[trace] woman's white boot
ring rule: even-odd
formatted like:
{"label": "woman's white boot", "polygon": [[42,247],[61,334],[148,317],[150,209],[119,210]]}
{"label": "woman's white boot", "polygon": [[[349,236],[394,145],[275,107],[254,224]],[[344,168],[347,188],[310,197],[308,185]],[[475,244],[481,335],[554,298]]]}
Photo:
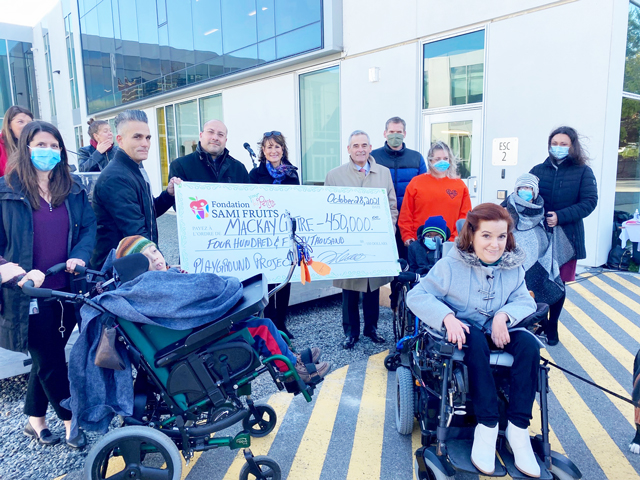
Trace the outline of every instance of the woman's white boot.
{"label": "woman's white boot", "polygon": [[482,473],[488,475],[492,475],[495,471],[496,444],[499,431],[498,424],[491,428],[479,423],[475,428],[473,444],[471,454],[471,460],[474,466]]}
{"label": "woman's white boot", "polygon": [[530,439],[528,429],[518,428],[509,421],[506,431],[506,438],[510,446],[514,456],[516,468],[526,475],[537,478],[540,477],[540,468],[532,448]]}

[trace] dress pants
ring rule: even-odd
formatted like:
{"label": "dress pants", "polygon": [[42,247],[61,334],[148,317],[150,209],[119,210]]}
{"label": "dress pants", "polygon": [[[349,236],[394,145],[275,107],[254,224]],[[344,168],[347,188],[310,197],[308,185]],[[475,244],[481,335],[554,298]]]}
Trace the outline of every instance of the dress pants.
{"label": "dress pants", "polygon": [[[523,331],[510,331],[510,341],[503,350],[514,356],[514,362],[510,370],[509,391],[509,404],[507,412],[508,420],[519,428],[527,428],[531,419],[532,408],[537,388],[537,376],[540,360],[539,346],[537,340],[530,333]],[[488,427],[494,427],[499,420],[498,400],[496,386],[489,362],[490,349],[489,344],[493,345],[490,337],[476,327],[470,325],[470,332],[467,336],[465,362],[468,368],[470,392],[477,421]]]}
{"label": "dress pants", "polygon": [[[350,335],[357,340],[360,335],[360,320],[358,304],[361,292],[351,290],[343,289],[342,296],[343,328],[345,335]],[[374,332],[377,328],[379,313],[379,288],[372,291],[368,287],[367,292],[363,293],[364,334],[368,335]]]}
{"label": "dress pants", "polygon": [[[77,322],[76,311],[74,305],[38,299],[40,314],[30,315],[28,331],[28,349],[32,359],[32,366],[28,384],[24,408],[24,413],[29,416],[44,417],[46,413],[49,402],[61,420],[71,420],[71,411],[64,408],[60,405],[61,401],[70,397],[68,372],[65,355],[65,347]],[[61,320],[65,329],[63,335],[59,330],[61,326]]]}

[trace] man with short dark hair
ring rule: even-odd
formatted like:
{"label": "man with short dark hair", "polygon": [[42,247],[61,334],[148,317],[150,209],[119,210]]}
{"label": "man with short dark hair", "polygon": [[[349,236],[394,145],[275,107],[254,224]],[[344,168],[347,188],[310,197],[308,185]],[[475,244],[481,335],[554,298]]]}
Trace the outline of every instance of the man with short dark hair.
{"label": "man with short dark hair", "polygon": [[[422,155],[417,151],[406,148],[404,141],[406,134],[406,122],[401,118],[396,116],[387,120],[383,134],[386,140],[384,146],[371,152],[377,163],[386,167],[390,170],[397,198],[397,208],[399,213],[401,208],[405,190],[411,180],[416,176],[427,172],[426,164]],[[400,258],[407,259],[407,250],[397,228],[396,233],[396,241]]]}
{"label": "man with short dark hair", "polygon": [[[349,162],[333,169],[326,175],[325,186],[341,186],[371,188],[384,188],[387,193],[392,222],[395,227],[398,215],[398,211],[396,207],[396,197],[391,176],[387,168],[378,164],[371,154],[371,146],[368,134],[360,130],[356,130],[350,135],[347,149],[349,154]],[[375,343],[384,343],[385,339],[376,333],[379,316],[379,299],[380,287],[390,282],[393,277],[374,277],[334,280],[334,286],[342,289],[343,302],[342,306],[343,328],[345,335],[345,339],[342,344],[344,349],[352,349],[359,340],[360,334],[360,319],[358,305],[361,292],[363,296],[364,335]]]}
{"label": "man with short dark hair", "polygon": [[185,181],[216,183],[250,183],[249,175],[244,164],[232,157],[226,148],[227,138],[227,127],[220,120],[211,120],[204,124],[196,150],[191,154],[178,158],[171,162],[169,174],[169,178],[178,177]]}
{"label": "man with short dark hair", "polygon": [[158,232],[156,218],[165,213],[173,205],[174,184],[180,183],[181,179],[171,178],[167,189],[154,199],[152,194],[148,175],[141,163],[148,158],[151,137],[146,114],[140,110],[126,110],[118,115],[115,120],[119,148],[113,159],[103,170],[96,183],[92,202],[97,221],[97,232],[96,245],[92,261],[93,268],[101,268],[111,249],[116,248],[122,238],[133,235],[140,235],[150,239],[154,242],[158,243]]}

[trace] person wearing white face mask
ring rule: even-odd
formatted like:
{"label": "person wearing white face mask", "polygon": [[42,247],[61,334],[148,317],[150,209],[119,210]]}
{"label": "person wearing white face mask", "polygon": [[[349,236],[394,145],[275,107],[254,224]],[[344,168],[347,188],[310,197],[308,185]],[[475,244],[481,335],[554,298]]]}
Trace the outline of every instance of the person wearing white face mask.
{"label": "person wearing white face mask", "polygon": [[[73,282],[70,274],[77,265],[84,266],[88,263],[95,244],[96,220],[86,192],[79,178],[70,174],[67,154],[62,137],[56,127],[46,122],[34,121],[25,126],[20,137],[17,150],[11,158],[6,175],[0,181],[0,253],[7,261],[15,263],[27,271],[33,269],[44,271],[59,263],[66,263],[67,271],[46,278],[42,287],[79,293],[83,282]],[[69,397],[69,385],[64,348],[77,322],[75,305],[32,300],[18,290],[2,289],[4,318],[0,325],[0,347],[15,351],[29,352],[32,359],[32,367],[23,411],[29,418],[23,433],[44,445],[57,444],[61,439],[49,430],[45,421],[46,408],[50,403],[60,419],[64,421],[67,433],[66,442],[72,449],[86,446],[86,438],[82,432],[74,438],[69,438],[71,419],[71,412],[60,405],[61,401]]]}
{"label": "person wearing white face mask", "polygon": [[471,202],[467,186],[459,177],[457,173],[457,160],[446,143],[439,141],[432,144],[427,156],[428,172],[413,178],[405,190],[405,195],[398,221],[398,225],[404,242],[407,247],[416,240],[417,229],[430,217],[436,215],[443,216],[451,233],[450,241],[454,239],[458,234],[456,227],[457,220],[466,218],[466,214],[471,208]]}
{"label": "person wearing white face mask", "polygon": [[[592,170],[588,165],[588,157],[581,144],[577,130],[567,126],[562,126],[552,131],[548,138],[548,149],[549,155],[544,162],[533,167],[529,172],[539,178],[540,195],[543,199],[547,225],[552,229],[558,225],[562,227],[575,251],[575,255],[565,263],[560,265],[560,275],[563,282],[574,281],[577,261],[586,258],[585,235],[583,220],[595,209],[598,199],[597,184]],[[549,346],[558,344],[557,324],[564,302],[564,295],[559,301],[550,306],[549,319],[546,330]]]}
{"label": "person wearing white face mask", "polygon": [[[560,276],[560,267],[574,256],[575,251],[561,226],[550,228],[546,225],[544,213],[544,200],[539,194],[538,177],[529,173],[525,173],[518,178],[515,183],[514,191],[502,204],[510,214],[514,222],[513,234],[517,244],[525,253],[526,257],[523,264],[527,286],[534,295],[537,302],[552,305],[564,301],[565,291],[564,283]],[[554,331],[548,324],[543,325],[545,332],[549,331],[552,336]],[[555,330],[557,336],[557,323]]]}

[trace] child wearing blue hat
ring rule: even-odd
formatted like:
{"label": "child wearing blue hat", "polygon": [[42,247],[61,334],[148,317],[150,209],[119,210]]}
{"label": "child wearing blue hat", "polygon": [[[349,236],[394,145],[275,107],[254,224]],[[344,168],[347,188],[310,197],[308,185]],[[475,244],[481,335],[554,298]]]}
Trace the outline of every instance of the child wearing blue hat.
{"label": "child wearing blue hat", "polygon": [[442,216],[431,216],[426,220],[424,225],[420,226],[417,231],[417,241],[411,243],[408,248],[408,271],[401,273],[399,277],[400,281],[404,282],[408,281],[415,282],[419,281],[421,277],[427,274],[435,264],[439,257],[437,259],[437,246],[435,238],[439,236],[442,244],[449,238],[451,234],[445,220]]}

